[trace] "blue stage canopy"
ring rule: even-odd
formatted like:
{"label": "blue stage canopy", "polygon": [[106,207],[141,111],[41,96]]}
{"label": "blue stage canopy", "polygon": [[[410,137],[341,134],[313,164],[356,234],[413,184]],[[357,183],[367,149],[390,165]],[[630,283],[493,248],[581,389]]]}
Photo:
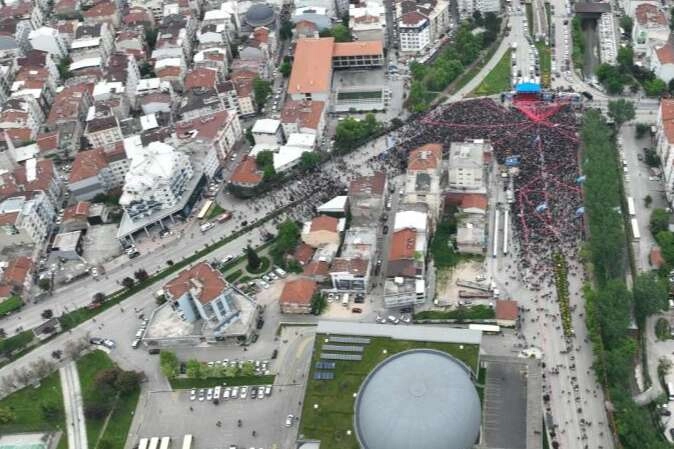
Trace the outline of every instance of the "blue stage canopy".
{"label": "blue stage canopy", "polygon": [[540,93],[541,89],[541,88],[540,84],[536,83],[521,83],[517,85],[516,86],[516,92],[519,93]]}

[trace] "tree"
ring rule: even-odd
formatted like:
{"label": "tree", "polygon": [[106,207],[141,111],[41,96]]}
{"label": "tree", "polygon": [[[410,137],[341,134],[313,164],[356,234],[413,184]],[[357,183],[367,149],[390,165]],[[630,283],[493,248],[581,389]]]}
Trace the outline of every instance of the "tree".
{"label": "tree", "polygon": [[22,367],[13,371],[14,376],[19,384],[26,386],[32,382],[34,377],[32,372],[26,368]]}
{"label": "tree", "polygon": [[327,305],[327,302],[323,294],[317,291],[312,297],[311,302],[311,313],[315,315],[320,315],[323,311]]}
{"label": "tree", "polygon": [[279,72],[284,76],[282,77],[287,78],[290,76],[292,69],[292,64],[288,61],[284,61],[281,65],[279,69]]}
{"label": "tree", "polygon": [[279,265],[285,266],[285,255],[296,248],[299,238],[300,230],[296,222],[290,219],[287,219],[279,225],[278,230],[277,237],[270,251],[275,263]]}
{"label": "tree", "polygon": [[40,358],[30,364],[30,368],[35,374],[38,379],[42,379],[51,373],[56,368],[54,363],[43,358]]}
{"label": "tree", "polygon": [[150,277],[145,269],[140,268],[140,269],[134,272],[134,278],[140,282],[142,282],[148,279]]}
{"label": "tree", "polygon": [[625,34],[631,36],[633,27],[633,22],[632,18],[628,15],[623,15],[621,18],[619,23],[621,28],[623,28]]}
{"label": "tree", "polygon": [[608,114],[615,122],[617,127],[619,127],[624,123],[631,120],[635,117],[635,110],[634,103],[621,98],[621,99],[609,101],[608,106]]}
{"label": "tree", "polygon": [[670,30],[674,31],[674,9],[670,9],[670,20],[669,24]]}
{"label": "tree", "polygon": [[47,421],[55,421],[59,419],[62,413],[62,410],[57,403],[50,401],[46,401],[42,403],[41,402],[40,407],[43,418]]}
{"label": "tree", "polygon": [[92,298],[92,302],[96,304],[101,304],[105,301],[106,297],[102,292],[97,292],[99,293],[94,294]]}
{"label": "tree", "polygon": [[0,425],[8,424],[15,421],[16,417],[16,416],[9,408],[5,407],[0,407]]}
{"label": "tree", "polygon": [[257,271],[260,267],[262,261],[254,249],[249,245],[246,248],[246,254],[248,263],[246,268],[250,271]]}
{"label": "tree", "polygon": [[292,38],[293,34],[293,23],[286,19],[282,19],[279,34],[281,39],[284,40],[288,40]]}
{"label": "tree", "polygon": [[484,24],[484,20],[480,11],[479,10],[475,10],[472,16],[473,22],[474,23],[476,27],[482,27]]}
{"label": "tree", "polygon": [[145,39],[148,45],[150,52],[155,49],[156,42],[158,35],[158,30],[155,28],[151,28],[147,27],[145,31]]}
{"label": "tree", "polygon": [[310,170],[318,166],[321,161],[321,157],[319,153],[314,151],[308,152],[304,151],[301,155],[299,163],[300,168],[305,171]]}
{"label": "tree", "polygon": [[162,351],[160,354],[160,368],[162,372],[167,378],[171,378],[175,377],[178,372],[179,366],[179,362],[174,352],[168,351]]}
{"label": "tree", "polygon": [[646,148],[644,152],[645,160],[646,164],[650,167],[658,167],[661,165],[661,161],[660,157],[657,153],[653,148]]}
{"label": "tree", "polygon": [[134,286],[135,282],[133,278],[129,277],[124,277],[121,283],[124,287],[128,289],[130,289]]}
{"label": "tree", "polygon": [[111,368],[103,369],[97,373],[94,379],[94,384],[99,388],[109,388],[113,387],[121,371],[118,367],[112,367]]}
{"label": "tree", "polygon": [[192,359],[187,362],[186,367],[186,375],[190,378],[199,378],[202,366],[202,363],[196,360],[197,359]]}
{"label": "tree", "polygon": [[251,362],[244,362],[241,368],[241,375],[244,376],[253,376],[255,373],[255,367],[253,363]]}
{"label": "tree", "polygon": [[646,318],[651,315],[665,309],[668,304],[668,291],[666,283],[654,272],[642,272],[636,278],[633,288],[634,312],[638,323],[643,323]]}
{"label": "tree", "polygon": [[601,325],[601,331],[602,339],[607,349],[619,348],[622,343],[622,339],[626,337],[628,327],[630,323],[630,313],[632,296],[625,286],[623,282],[619,280],[611,280],[606,283],[605,287],[597,292],[597,299],[596,303],[599,314],[599,318]]}
{"label": "tree", "polygon": [[52,318],[53,316],[53,311],[50,309],[45,309],[41,314],[41,316],[42,318],[47,320]]}
{"label": "tree", "polygon": [[670,215],[665,209],[657,208],[651,212],[650,220],[649,224],[651,233],[653,236],[657,236],[661,232],[668,231],[669,225]]}
{"label": "tree", "polygon": [[257,105],[260,110],[272,92],[271,83],[258,77],[256,77],[253,82],[253,88],[254,98]]}
{"label": "tree", "polygon": [[618,94],[622,92],[625,82],[623,74],[618,67],[603,63],[597,67],[597,78],[606,88],[609,94]]}
{"label": "tree", "polygon": [[49,278],[43,278],[38,281],[38,286],[41,290],[45,291],[50,290],[51,286],[51,279]]}
{"label": "tree", "polygon": [[[617,57],[617,61],[623,69],[627,70],[631,70],[631,68],[634,64],[633,59],[634,56],[632,47],[627,46],[625,47],[620,47],[618,53]],[[622,17],[628,17],[627,15]]]}
{"label": "tree", "polygon": [[101,420],[105,418],[108,414],[110,409],[108,405],[104,403],[91,402],[85,404],[84,409],[84,414],[86,418],[94,420]]}
{"label": "tree", "polygon": [[70,66],[72,62],[71,58],[67,56],[61,59],[58,65],[58,70],[60,78],[64,81],[66,80],[71,76],[70,71]]}
{"label": "tree", "polygon": [[251,146],[255,145],[255,141],[254,136],[252,132],[252,127],[248,127],[245,132],[245,136]]}
{"label": "tree", "polygon": [[668,91],[670,94],[674,94],[674,77],[673,79],[669,81],[668,86]]}
{"label": "tree", "polygon": [[643,138],[650,130],[650,125],[649,125],[645,123],[637,123],[635,128],[636,132],[636,138],[639,139]]}
{"label": "tree", "polygon": [[369,138],[379,130],[380,125],[376,120],[373,114],[369,113],[364,120],[357,120],[352,117],[348,117],[337,124],[335,135],[335,147],[340,153],[345,153],[354,149],[365,142]]}
{"label": "tree", "polygon": [[60,360],[62,356],[63,352],[60,350],[53,350],[51,354],[52,358],[53,358],[56,360]]}
{"label": "tree", "polygon": [[663,95],[667,90],[667,85],[662,79],[657,78],[652,80],[646,81],[644,84],[644,89],[647,96],[652,97],[659,97]]}
{"label": "tree", "polygon": [[128,395],[138,390],[141,381],[144,375],[140,372],[132,371],[121,371],[118,375],[115,382],[115,387],[118,392],[123,396]]}
{"label": "tree", "polygon": [[259,152],[256,156],[256,164],[258,168],[263,169],[268,166],[273,166],[273,157],[274,155],[273,151],[268,150],[264,150]]}
{"label": "tree", "polygon": [[652,195],[646,195],[644,198],[644,206],[647,208],[649,208],[652,203],[653,199],[651,196]]}

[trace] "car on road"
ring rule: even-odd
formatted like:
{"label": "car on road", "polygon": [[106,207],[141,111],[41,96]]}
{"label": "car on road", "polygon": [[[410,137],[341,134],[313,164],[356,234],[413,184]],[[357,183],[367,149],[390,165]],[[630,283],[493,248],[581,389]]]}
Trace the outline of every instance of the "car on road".
{"label": "car on road", "polygon": [[137,349],[139,347],[141,339],[135,339],[132,343],[132,349]]}
{"label": "car on road", "polygon": [[260,286],[261,286],[265,289],[267,289],[271,286],[268,283],[263,280],[262,280],[260,281],[259,282]]}
{"label": "car on road", "polygon": [[401,315],[401,316],[400,320],[407,324],[410,324],[411,322],[411,317],[408,315]]}
{"label": "car on road", "polygon": [[248,391],[248,387],[246,386],[242,386],[240,391],[239,396],[242,399],[246,399],[247,397]]}
{"label": "car on road", "polygon": [[388,225],[384,225],[382,229],[383,234],[387,234],[389,230],[389,229]]}
{"label": "car on road", "polygon": [[233,399],[237,399],[239,396],[239,387],[237,386],[233,386],[231,392],[231,398]]}
{"label": "car on road", "polygon": [[266,385],[265,388],[265,395],[267,396],[271,396],[272,392],[272,385]]}
{"label": "car on road", "polygon": [[275,273],[271,272],[270,272],[266,275],[269,277],[273,280],[278,280],[279,278]]}
{"label": "car on road", "polygon": [[258,391],[256,386],[252,386],[250,390],[250,398],[252,399],[256,399],[257,397],[257,393]]}
{"label": "car on road", "polygon": [[102,345],[110,349],[112,349],[116,346],[114,341],[110,339],[104,339],[102,343]]}
{"label": "car on road", "polygon": [[206,389],[203,388],[199,389],[198,396],[199,401],[203,401],[205,398],[205,390]]}
{"label": "car on road", "polygon": [[104,340],[101,338],[95,337],[93,337],[89,339],[90,344],[97,345],[102,345]]}
{"label": "car on road", "polygon": [[294,419],[294,415],[290,414],[289,414],[286,419],[285,424],[286,427],[291,427],[293,423]]}
{"label": "car on road", "polygon": [[212,400],[213,396],[213,388],[208,388],[206,395],[206,399],[209,401]]}
{"label": "car on road", "polygon": [[234,256],[230,254],[230,255],[225,256],[222,261],[222,263],[227,263],[235,258],[234,257]]}
{"label": "car on road", "polygon": [[198,391],[194,388],[193,387],[190,393],[190,401],[192,401],[196,400],[197,392]]}
{"label": "car on road", "polygon": [[261,276],[261,279],[266,282],[271,282],[272,280],[269,275],[268,277],[268,275],[265,275],[267,274]]}
{"label": "car on road", "polygon": [[362,309],[358,307],[353,307],[351,310],[352,313],[362,313]]}

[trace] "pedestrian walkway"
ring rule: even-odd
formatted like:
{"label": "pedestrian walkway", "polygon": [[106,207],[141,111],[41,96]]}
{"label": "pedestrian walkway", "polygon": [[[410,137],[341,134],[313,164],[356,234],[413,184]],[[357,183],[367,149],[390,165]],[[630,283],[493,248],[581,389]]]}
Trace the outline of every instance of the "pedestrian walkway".
{"label": "pedestrian walkway", "polygon": [[68,449],[88,449],[87,435],[84,415],[83,410],[83,401],[79,377],[75,361],[63,365],[59,370],[64,402],[64,406],[66,414],[66,421],[68,444]]}

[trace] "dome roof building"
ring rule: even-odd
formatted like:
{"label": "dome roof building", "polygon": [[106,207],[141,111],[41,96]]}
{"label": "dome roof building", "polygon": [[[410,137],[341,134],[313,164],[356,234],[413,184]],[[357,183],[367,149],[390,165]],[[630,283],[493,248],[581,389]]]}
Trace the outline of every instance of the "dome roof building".
{"label": "dome roof building", "polygon": [[356,399],[354,425],[360,446],[364,449],[469,449],[473,447],[479,434],[481,419],[481,406],[476,390],[472,382],[470,370],[462,363],[444,352],[424,349],[418,349],[399,353],[383,361],[370,373],[363,383]]}
{"label": "dome roof building", "polygon": [[275,17],[275,13],[273,7],[266,3],[256,3],[251,6],[248,10],[245,15],[245,20],[247,24],[253,27],[258,27],[270,25],[274,21]]}

